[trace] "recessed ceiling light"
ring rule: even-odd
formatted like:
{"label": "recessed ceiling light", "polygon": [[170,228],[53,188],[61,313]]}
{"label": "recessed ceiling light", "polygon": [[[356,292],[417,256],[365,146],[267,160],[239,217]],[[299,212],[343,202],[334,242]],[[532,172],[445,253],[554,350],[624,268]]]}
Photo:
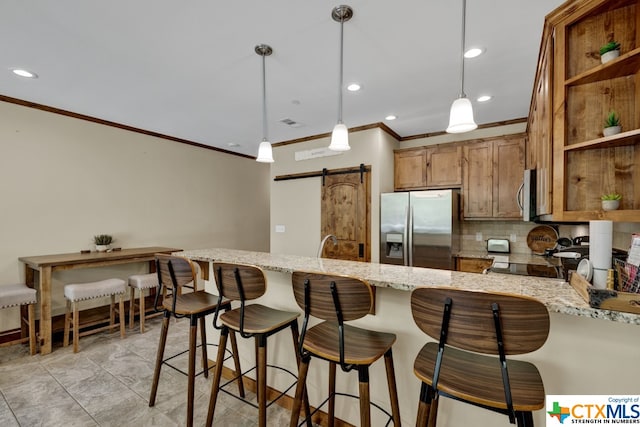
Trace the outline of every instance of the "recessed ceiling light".
{"label": "recessed ceiling light", "polygon": [[385,120],[392,121],[390,120],[394,120],[398,117],[394,115],[389,115],[385,117]]}
{"label": "recessed ceiling light", "polygon": [[492,99],[492,96],[488,95],[481,95],[483,96],[479,96],[477,99],[478,102],[486,102]]}
{"label": "recessed ceiling light", "polygon": [[484,50],[480,48],[470,48],[472,49],[468,49],[464,54],[464,57],[467,58],[474,58],[480,55],[484,52]]}
{"label": "recessed ceiling light", "polygon": [[34,78],[38,78],[37,74],[24,69],[12,69],[12,72],[17,75],[22,77],[36,79]]}
{"label": "recessed ceiling light", "polygon": [[347,86],[347,90],[353,92],[359,91],[361,89],[361,85],[357,83],[351,83]]}

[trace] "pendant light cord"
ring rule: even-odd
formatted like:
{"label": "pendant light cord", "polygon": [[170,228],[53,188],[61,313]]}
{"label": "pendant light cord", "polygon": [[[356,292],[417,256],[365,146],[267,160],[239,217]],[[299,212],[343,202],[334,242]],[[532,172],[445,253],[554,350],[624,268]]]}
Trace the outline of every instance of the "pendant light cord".
{"label": "pendant light cord", "polygon": [[461,52],[461,68],[460,79],[461,83],[460,98],[464,98],[467,96],[464,92],[464,60],[465,38],[466,11],[466,0],[462,0],[462,17]]}
{"label": "pendant light cord", "polygon": [[267,123],[266,100],[266,72],[265,59],[265,55],[262,55],[262,77],[263,99],[263,141],[268,141],[267,136]]}
{"label": "pendant light cord", "polygon": [[343,90],[342,85],[343,87],[343,44],[344,22],[343,16],[340,21],[341,26],[340,37],[340,58],[339,65],[340,69],[339,78],[339,94],[338,117],[338,123],[341,124],[343,123],[342,119],[343,115],[342,112],[343,96],[342,92]]}

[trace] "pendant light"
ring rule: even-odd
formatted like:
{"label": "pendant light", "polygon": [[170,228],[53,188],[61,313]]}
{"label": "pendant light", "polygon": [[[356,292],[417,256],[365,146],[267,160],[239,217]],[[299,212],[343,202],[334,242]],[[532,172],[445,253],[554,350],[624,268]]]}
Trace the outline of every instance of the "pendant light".
{"label": "pendant light", "polygon": [[255,52],[262,57],[262,77],[263,99],[263,139],[259,146],[258,155],[256,161],[266,163],[272,163],[274,162],[271,145],[267,138],[267,118],[266,109],[267,111],[266,102],[266,82],[265,59],[268,56],[272,54],[272,49],[269,45],[261,44],[256,46],[255,47]]}
{"label": "pendant light", "polygon": [[342,120],[343,65],[343,38],[343,26],[344,22],[350,20],[353,15],[353,11],[351,7],[345,5],[341,5],[334,8],[331,15],[333,20],[340,23],[341,28],[340,33],[340,64],[339,87],[338,117],[338,121],[332,132],[331,141],[329,149],[335,151],[346,151],[350,150],[348,138],[348,130]]}
{"label": "pendant light", "polygon": [[461,88],[459,98],[454,101],[451,107],[449,125],[446,130],[447,133],[461,133],[470,131],[476,129],[478,125],[474,122],[472,105],[464,92],[464,62],[465,40],[466,0],[462,0],[462,26],[461,49],[461,78],[460,76]]}

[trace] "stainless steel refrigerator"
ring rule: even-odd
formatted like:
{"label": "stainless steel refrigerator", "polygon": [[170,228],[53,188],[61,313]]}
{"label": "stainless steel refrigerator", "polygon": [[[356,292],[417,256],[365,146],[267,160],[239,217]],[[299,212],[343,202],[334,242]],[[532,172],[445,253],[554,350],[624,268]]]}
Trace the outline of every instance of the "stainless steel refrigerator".
{"label": "stainless steel refrigerator", "polygon": [[459,190],[428,190],[408,192],[382,193],[380,204],[380,222],[381,226],[380,245],[380,263],[454,270],[455,266],[454,254],[459,250]]}

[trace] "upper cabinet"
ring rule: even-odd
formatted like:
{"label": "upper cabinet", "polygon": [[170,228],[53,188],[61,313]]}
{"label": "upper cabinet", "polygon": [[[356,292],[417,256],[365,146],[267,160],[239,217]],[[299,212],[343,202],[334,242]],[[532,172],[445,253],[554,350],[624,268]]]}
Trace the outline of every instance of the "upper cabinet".
{"label": "upper cabinet", "polygon": [[416,189],[425,189],[427,180],[426,175],[426,167],[427,163],[426,156],[426,149],[421,148],[398,151],[394,152],[394,187],[395,191],[411,190]]}
{"label": "upper cabinet", "polygon": [[512,136],[471,141],[463,146],[463,214],[465,219],[521,219],[522,213],[518,205],[517,198],[518,190],[522,182],[525,163],[525,136],[520,134]]}
{"label": "upper cabinet", "polygon": [[[640,20],[640,0],[574,0],[566,3],[547,16],[539,65],[529,124],[530,148],[539,143],[543,144],[547,137],[536,123],[548,121],[548,113],[553,115],[551,126],[547,126],[552,135],[553,187],[552,220],[557,221],[586,221],[594,219],[634,222],[640,218],[640,34],[635,28]],[[599,48],[611,40],[620,43],[620,57],[601,64]],[[603,136],[604,120],[612,110],[620,117],[622,132],[611,136]],[[622,195],[620,209],[613,211],[602,211],[600,196],[613,191]],[[551,90],[549,94],[539,93],[540,86],[551,69]],[[539,157],[530,153],[526,159],[539,161]],[[543,111],[550,104],[551,112]],[[543,60],[548,62],[541,67]]]}
{"label": "upper cabinet", "polygon": [[462,148],[460,144],[447,144],[435,146],[415,148],[403,150],[399,150],[394,153],[394,187],[396,191],[459,187],[462,181],[461,164]]}
{"label": "upper cabinet", "polygon": [[461,167],[462,157],[462,145],[450,144],[445,146],[426,147],[427,175],[427,188],[434,188],[444,187],[448,188],[461,186],[462,182],[462,171]]}

